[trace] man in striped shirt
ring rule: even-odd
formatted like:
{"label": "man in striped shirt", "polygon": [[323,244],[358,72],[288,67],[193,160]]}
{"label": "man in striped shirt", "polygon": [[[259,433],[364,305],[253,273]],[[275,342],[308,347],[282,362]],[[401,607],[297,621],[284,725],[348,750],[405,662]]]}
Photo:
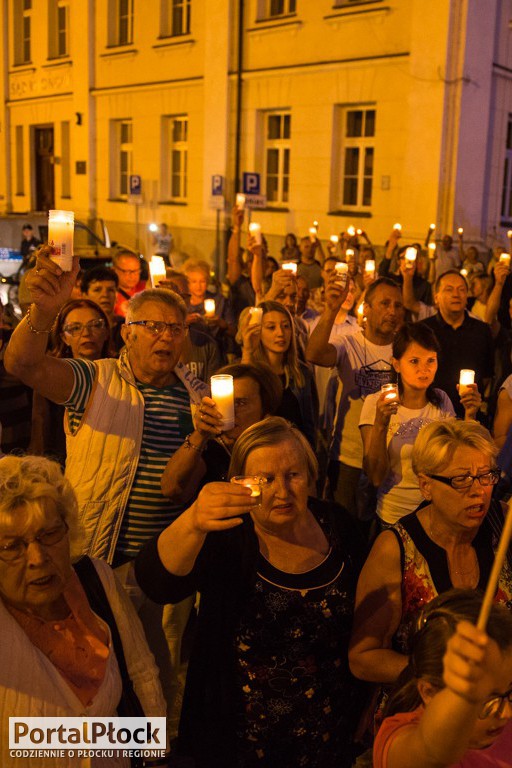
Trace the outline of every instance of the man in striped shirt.
{"label": "man in striped shirt", "polygon": [[[46,355],[47,338],[60,309],[70,295],[79,266],[77,257],[72,272],[63,272],[50,258],[50,249],[40,249],[35,269],[27,279],[33,300],[28,315],[18,326],[5,353],[5,367],[47,398],[67,406],[68,455],[66,472],[76,492],[81,523],[85,532],[84,549],[88,554],[105,559],[115,567],[135,601],[140,603],[146,629],[157,630],[150,610],[133,580],[132,561],[144,543],[165,528],[182,510],[161,494],[160,480],[168,459],[193,429],[189,401],[199,402],[206,389],[179,361],[186,334],[186,307],[182,299],[170,291],[158,289],[141,293],[131,300],[125,325],[122,332],[126,347],[119,360],[107,359],[93,362],[77,359],[59,359]],[[155,648],[155,637],[149,636],[151,647]],[[157,658],[161,669],[166,664]],[[162,675],[164,690],[167,682]]]}

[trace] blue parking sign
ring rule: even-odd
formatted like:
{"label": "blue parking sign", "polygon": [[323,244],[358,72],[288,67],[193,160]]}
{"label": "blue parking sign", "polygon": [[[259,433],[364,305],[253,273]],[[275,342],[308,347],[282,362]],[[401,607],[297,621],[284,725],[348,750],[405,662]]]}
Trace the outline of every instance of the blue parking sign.
{"label": "blue parking sign", "polygon": [[130,195],[134,196],[141,195],[141,175],[130,175],[129,180]]}
{"label": "blue parking sign", "polygon": [[212,193],[211,191],[212,196],[222,196],[224,192],[224,176],[216,174],[212,176]]}
{"label": "blue parking sign", "polygon": [[256,173],[243,172],[243,193],[247,194],[260,195],[260,174]]}

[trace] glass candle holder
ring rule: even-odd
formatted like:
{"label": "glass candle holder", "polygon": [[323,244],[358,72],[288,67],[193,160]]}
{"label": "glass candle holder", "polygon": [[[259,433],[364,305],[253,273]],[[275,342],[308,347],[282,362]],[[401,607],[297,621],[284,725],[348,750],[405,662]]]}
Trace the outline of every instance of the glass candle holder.
{"label": "glass candle holder", "polygon": [[288,271],[292,272],[295,275],[297,272],[297,264],[294,262],[284,262],[281,266],[282,269]]}
{"label": "glass candle holder", "polygon": [[252,222],[249,226],[249,231],[251,235],[255,238],[257,244],[261,245],[262,241],[262,237],[261,226],[258,222]]}
{"label": "glass candle holder", "polygon": [[234,484],[242,485],[251,489],[251,497],[261,497],[262,487],[267,483],[267,479],[261,476],[256,475],[254,476],[235,476],[230,479],[230,482]]}
{"label": "glass candle holder", "polygon": [[475,371],[470,369],[461,369],[459,379],[459,394],[463,394],[467,390],[468,386],[475,383]]}
{"label": "glass candle holder", "polygon": [[263,309],[260,307],[250,307],[249,311],[250,323],[255,324],[262,324],[262,319]]}
{"label": "glass candle holder", "polygon": [[73,211],[55,210],[50,210],[48,218],[48,239],[49,245],[53,247],[53,252],[50,258],[64,271],[71,271],[73,264],[74,213]]}
{"label": "glass candle holder", "polygon": [[223,422],[222,427],[223,431],[231,430],[235,425],[234,408],[234,394],[233,377],[230,375],[216,375],[211,377],[210,381],[212,398],[215,402],[217,408],[221,414]]}
{"label": "glass candle holder", "polygon": [[216,308],[215,304],[215,300],[207,298],[204,301],[205,316],[208,318],[213,318],[215,315]]}
{"label": "glass candle holder", "polygon": [[382,384],[380,392],[385,396],[385,401],[397,400],[399,395],[398,392],[398,386],[394,383],[387,383],[383,385]]}

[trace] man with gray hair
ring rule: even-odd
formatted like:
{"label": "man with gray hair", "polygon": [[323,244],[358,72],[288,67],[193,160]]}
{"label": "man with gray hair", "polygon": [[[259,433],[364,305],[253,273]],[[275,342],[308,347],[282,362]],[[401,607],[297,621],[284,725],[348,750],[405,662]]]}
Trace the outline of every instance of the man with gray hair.
{"label": "man with gray hair", "polygon": [[182,506],[173,505],[161,494],[160,480],[169,458],[193,430],[190,401],[199,403],[207,388],[179,361],[186,334],[186,308],[182,299],[170,290],[147,290],[131,299],[122,333],[126,346],[119,359],[105,359],[94,362],[81,359],[59,359],[46,354],[48,336],[60,310],[71,294],[79,268],[78,257],[71,272],[64,272],[50,259],[51,249],[43,248],[38,252],[36,266],[27,279],[33,301],[26,316],[17,327],[5,352],[5,367],[47,399],[66,405],[67,454],[66,473],[77,495],[80,521],[84,530],[84,550],[87,554],[104,559],[115,567],[122,566],[123,581],[131,580],[133,560],[144,543],[167,527],[182,511]]}

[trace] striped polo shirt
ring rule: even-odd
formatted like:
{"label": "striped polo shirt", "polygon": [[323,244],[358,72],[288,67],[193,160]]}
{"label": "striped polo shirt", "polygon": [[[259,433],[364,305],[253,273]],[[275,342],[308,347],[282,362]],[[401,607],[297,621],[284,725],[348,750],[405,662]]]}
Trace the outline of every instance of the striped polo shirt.
{"label": "striped polo shirt", "polygon": [[[183,505],[175,505],[162,495],[160,483],[163,472],[170,457],[182,444],[187,434],[193,431],[189,394],[182,382],[159,388],[136,381],[136,385],[144,399],[144,426],[140,453],[135,475],[121,527],[116,552],[133,558],[149,539],[158,534],[174,520],[183,510]],[[71,396],[65,404],[68,411],[69,427],[73,434],[78,428],[94,383],[95,363],[80,359],[67,359],[74,369],[75,381]]]}

